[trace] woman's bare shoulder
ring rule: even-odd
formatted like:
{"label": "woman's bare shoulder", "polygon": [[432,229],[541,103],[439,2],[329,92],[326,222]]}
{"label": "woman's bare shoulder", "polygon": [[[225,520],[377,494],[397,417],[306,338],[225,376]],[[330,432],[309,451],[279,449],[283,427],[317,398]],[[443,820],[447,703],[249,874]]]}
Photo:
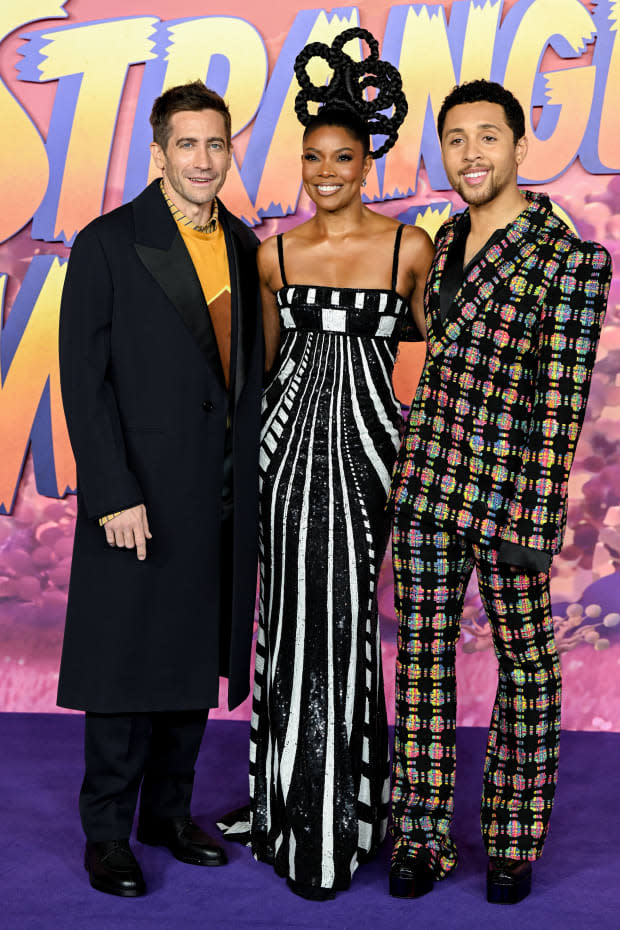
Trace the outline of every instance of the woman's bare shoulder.
{"label": "woman's bare shoulder", "polygon": [[257,252],[257,260],[259,268],[265,268],[277,262],[277,236],[270,236],[262,241],[259,246]]}
{"label": "woman's bare shoulder", "polygon": [[269,286],[271,290],[275,290],[279,285],[277,282],[279,278],[279,262],[277,250],[277,236],[271,236],[261,242],[257,251],[257,265],[260,282]]}
{"label": "woman's bare shoulder", "polygon": [[405,224],[403,231],[402,238],[401,249],[413,258],[417,257],[423,262],[431,260],[434,253],[434,245],[428,233],[423,228]]}
{"label": "woman's bare shoulder", "polygon": [[267,256],[271,254],[277,254],[277,236],[270,236],[261,241],[257,251],[259,255]]}

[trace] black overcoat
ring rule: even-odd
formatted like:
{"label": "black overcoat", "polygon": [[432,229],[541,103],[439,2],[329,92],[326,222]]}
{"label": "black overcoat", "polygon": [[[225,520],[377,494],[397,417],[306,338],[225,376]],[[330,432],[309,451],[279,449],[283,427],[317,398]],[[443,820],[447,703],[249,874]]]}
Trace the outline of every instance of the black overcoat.
{"label": "black overcoat", "polygon": [[[60,318],[60,357],[62,396],[78,475],[78,511],[58,697],[59,705],[101,713],[146,712],[217,706],[220,668],[220,601],[232,588],[228,705],[234,707],[247,696],[257,566],[258,453],[263,348],[255,265],[256,236],[219,203],[219,215],[226,238],[231,280],[234,375],[230,395],[226,388],[213,328],[197,274],[156,180],[130,203],[94,220],[77,236],[69,260]],[[152,534],[145,562],[138,561],[135,551],[108,547],[98,517],[144,502]],[[231,415],[234,498],[232,549],[221,546],[221,513],[226,420]]]}

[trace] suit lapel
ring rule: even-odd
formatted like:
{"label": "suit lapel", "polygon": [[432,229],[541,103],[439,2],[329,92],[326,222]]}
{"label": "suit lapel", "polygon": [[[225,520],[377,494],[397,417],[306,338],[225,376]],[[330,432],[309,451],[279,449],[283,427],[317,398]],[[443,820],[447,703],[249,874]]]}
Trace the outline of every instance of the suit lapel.
{"label": "suit lapel", "polygon": [[133,202],[136,231],[135,249],[141,261],[169,299],[192,335],[224,390],[225,386],[224,376],[212,322],[197,273],[170,211],[159,189],[159,181],[155,181]]}
{"label": "suit lapel", "polygon": [[441,319],[441,301],[440,297],[443,274],[450,247],[454,239],[455,227],[453,223],[443,238],[434,258],[426,294],[426,316],[427,330],[429,334],[428,349],[432,354],[436,354],[440,349],[440,345],[445,336],[444,324]]}
{"label": "suit lapel", "polygon": [[535,229],[531,229],[527,214],[534,211],[528,211],[510,225],[502,239],[490,246],[470,270],[456,294],[443,324],[440,313],[440,287],[449,249],[455,234],[455,223],[444,238],[435,258],[429,291],[428,306],[429,321],[432,338],[429,342],[429,351],[434,356],[439,354],[458,338],[462,330],[470,326],[491,298],[496,298],[502,287],[508,287],[510,278],[514,276],[516,270],[536,249]]}

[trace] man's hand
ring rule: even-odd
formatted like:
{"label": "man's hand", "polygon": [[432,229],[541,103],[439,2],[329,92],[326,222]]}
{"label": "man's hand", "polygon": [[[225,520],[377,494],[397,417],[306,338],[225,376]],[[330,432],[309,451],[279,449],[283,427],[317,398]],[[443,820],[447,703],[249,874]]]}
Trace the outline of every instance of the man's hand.
{"label": "man's hand", "polygon": [[131,548],[136,547],[138,560],[146,559],[146,540],[153,538],[149,529],[145,505],[141,504],[125,510],[105,523],[104,527],[107,543],[112,546]]}

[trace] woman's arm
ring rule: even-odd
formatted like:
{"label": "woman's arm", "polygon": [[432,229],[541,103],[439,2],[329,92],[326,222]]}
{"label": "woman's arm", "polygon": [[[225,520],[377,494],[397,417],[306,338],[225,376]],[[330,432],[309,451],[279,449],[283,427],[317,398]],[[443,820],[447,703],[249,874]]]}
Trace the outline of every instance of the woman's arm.
{"label": "woman's arm", "polygon": [[434,255],[434,247],[430,238],[424,230],[418,227],[406,226],[403,232],[399,262],[399,279],[405,282],[402,293],[409,296],[409,305],[412,316],[422,336],[426,339],[426,328],[424,310],[424,291],[426,281]]}
{"label": "woman's arm", "polygon": [[269,371],[272,367],[278,354],[280,343],[280,323],[276,300],[276,293],[281,285],[278,259],[276,237],[270,237],[261,244],[257,251],[257,262],[259,278],[259,284],[262,307],[265,348],[265,371]]}

